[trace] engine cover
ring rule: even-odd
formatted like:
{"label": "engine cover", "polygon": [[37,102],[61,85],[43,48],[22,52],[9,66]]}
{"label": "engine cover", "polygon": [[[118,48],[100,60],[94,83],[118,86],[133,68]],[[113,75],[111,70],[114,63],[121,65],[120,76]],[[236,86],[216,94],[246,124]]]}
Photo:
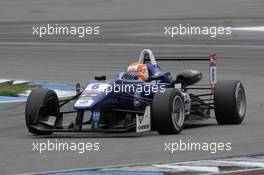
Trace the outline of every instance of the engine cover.
{"label": "engine cover", "polygon": [[176,80],[177,78],[177,82],[181,83],[183,87],[189,86],[194,84],[198,82],[202,79],[202,73],[196,70],[185,70],[179,73],[178,74]]}

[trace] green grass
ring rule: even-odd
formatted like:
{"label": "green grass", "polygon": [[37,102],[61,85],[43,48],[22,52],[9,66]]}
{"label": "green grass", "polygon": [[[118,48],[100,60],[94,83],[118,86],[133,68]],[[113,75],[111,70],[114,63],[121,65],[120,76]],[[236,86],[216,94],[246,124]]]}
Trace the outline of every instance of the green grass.
{"label": "green grass", "polygon": [[0,87],[0,96],[14,96],[12,97],[18,96],[18,94],[22,93],[28,90],[33,90],[31,89],[40,88],[37,86],[30,85],[20,84],[16,85],[10,84],[1,84]]}

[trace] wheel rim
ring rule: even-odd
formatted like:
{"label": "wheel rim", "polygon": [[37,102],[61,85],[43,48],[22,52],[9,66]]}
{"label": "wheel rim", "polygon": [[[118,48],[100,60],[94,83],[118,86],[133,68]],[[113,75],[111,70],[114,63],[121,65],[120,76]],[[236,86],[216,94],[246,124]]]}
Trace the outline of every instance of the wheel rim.
{"label": "wheel rim", "polygon": [[177,128],[182,126],[184,121],[184,105],[182,100],[181,97],[177,96],[176,96],[173,101],[172,114],[172,120],[175,127]]}
{"label": "wheel rim", "polygon": [[240,117],[243,117],[245,113],[246,105],[245,95],[244,90],[240,87],[242,86],[238,86],[237,90],[236,97],[237,110]]}

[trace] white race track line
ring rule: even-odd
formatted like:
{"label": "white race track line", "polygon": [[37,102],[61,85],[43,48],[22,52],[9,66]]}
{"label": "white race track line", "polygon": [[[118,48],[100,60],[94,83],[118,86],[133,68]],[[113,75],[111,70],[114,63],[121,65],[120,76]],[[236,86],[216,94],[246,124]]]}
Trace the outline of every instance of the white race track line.
{"label": "white race track line", "polygon": [[215,160],[214,162],[222,163],[226,163],[233,164],[239,166],[255,167],[257,167],[264,168],[264,162],[259,162],[253,161],[255,162],[251,161],[253,162],[245,161],[239,161],[223,160]]}
{"label": "white race track line", "polygon": [[153,44],[135,43],[69,43],[71,42],[65,43],[48,43],[30,42],[0,42],[0,45],[65,45],[74,46],[72,45],[79,46],[120,46],[141,46],[146,47],[144,46],[163,47],[182,47],[180,46],[189,47],[207,47],[212,48],[216,47],[229,48],[264,48],[264,45],[232,45],[214,44]]}
{"label": "white race track line", "polygon": [[214,167],[202,166],[192,166],[176,165],[152,165],[155,167],[160,168],[173,169],[179,171],[188,171],[203,172],[213,172],[211,173],[215,172],[215,173],[220,171],[218,167]]}
{"label": "white race track line", "polygon": [[264,32],[264,26],[256,26],[252,27],[244,27],[232,28],[232,30],[248,31],[253,31]]}

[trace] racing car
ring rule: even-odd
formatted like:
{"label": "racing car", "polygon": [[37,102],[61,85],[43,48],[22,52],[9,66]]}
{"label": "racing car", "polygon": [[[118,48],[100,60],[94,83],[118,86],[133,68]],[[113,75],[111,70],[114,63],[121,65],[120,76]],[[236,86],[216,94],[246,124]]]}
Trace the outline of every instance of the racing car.
{"label": "racing car", "polygon": [[[141,51],[138,62],[131,64],[126,72],[119,73],[116,79],[111,80],[107,80],[105,76],[98,76],[88,82],[84,88],[80,88],[80,84],[76,83],[76,95],[65,99],[59,99],[57,95],[53,90],[45,89],[36,89],[31,92],[27,100],[25,110],[25,118],[28,131],[36,135],[49,135],[56,132],[138,132],[156,131],[160,134],[179,134],[187,123],[213,118],[221,125],[241,124],[245,116],[246,110],[246,100],[244,87],[240,81],[236,80],[228,80],[216,81],[216,54],[213,53],[205,57],[196,57],[154,56],[153,52],[149,49],[145,49]],[[167,61],[171,62],[180,61],[204,61],[208,62],[209,68],[209,81],[208,85],[199,86],[197,83],[201,81],[203,74],[196,70],[189,69],[178,73],[175,77],[169,72],[162,69],[157,63],[159,61]],[[70,122],[65,123],[65,115],[74,117]],[[71,106],[70,110],[62,109],[66,104]],[[147,79],[143,78],[147,75]]]}

